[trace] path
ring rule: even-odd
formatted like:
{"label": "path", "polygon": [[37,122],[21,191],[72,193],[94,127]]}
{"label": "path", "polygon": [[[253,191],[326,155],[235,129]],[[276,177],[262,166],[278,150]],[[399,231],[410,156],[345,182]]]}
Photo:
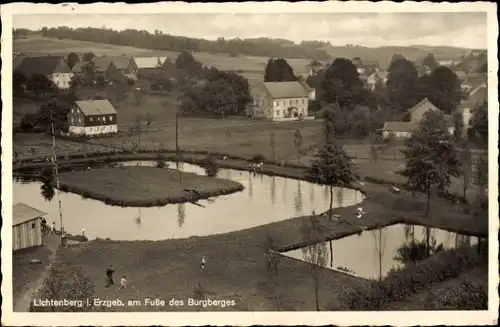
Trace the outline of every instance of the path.
{"label": "path", "polygon": [[41,263],[46,266],[43,271],[37,279],[31,282],[24,287],[23,293],[19,296],[18,300],[14,304],[14,312],[29,312],[31,301],[34,295],[42,286],[44,280],[47,276],[50,268],[54,260],[56,253],[61,241],[60,236],[56,235],[49,234],[46,236],[44,236],[44,245],[51,253],[48,259],[48,263]]}

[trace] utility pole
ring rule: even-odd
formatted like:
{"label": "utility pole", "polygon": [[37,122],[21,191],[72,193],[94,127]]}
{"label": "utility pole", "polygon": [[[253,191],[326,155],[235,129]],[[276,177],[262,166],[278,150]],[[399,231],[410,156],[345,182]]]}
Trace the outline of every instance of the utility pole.
{"label": "utility pole", "polygon": [[59,190],[60,188],[60,184],[58,172],[58,167],[56,150],[55,131],[53,118],[52,113],[51,111],[50,113],[51,129],[52,133],[53,153],[53,157],[55,173],[56,183],[56,189],[58,202],[60,221],[61,239],[61,243],[63,243],[63,239],[62,236],[64,232],[63,221],[62,211],[62,207],[60,198],[60,194]]}

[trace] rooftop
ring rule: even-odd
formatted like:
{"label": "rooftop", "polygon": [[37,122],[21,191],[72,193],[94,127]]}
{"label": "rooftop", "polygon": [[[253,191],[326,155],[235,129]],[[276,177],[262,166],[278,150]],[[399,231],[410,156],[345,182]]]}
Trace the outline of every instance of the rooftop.
{"label": "rooftop", "polygon": [[[66,72],[70,72],[63,57],[59,56],[26,56],[28,57],[23,57],[17,62],[12,63],[17,66],[16,68],[27,76],[38,75],[43,75],[56,73],[59,68],[61,73]],[[66,65],[66,68],[63,66]]]}
{"label": "rooftop", "polygon": [[383,127],[383,131],[392,132],[414,132],[418,131],[419,127],[419,125],[413,122],[405,122],[398,121],[394,122],[385,122],[384,126]]}
{"label": "rooftop", "polygon": [[263,84],[268,93],[275,99],[284,98],[297,98],[308,97],[308,91],[302,84],[297,81],[291,81],[289,82],[264,82]]}
{"label": "rooftop", "polygon": [[12,221],[12,226],[15,226],[31,220],[40,217],[47,215],[48,214],[44,212],[29,206],[23,203],[18,203],[14,205],[13,204]]}
{"label": "rooftop", "polygon": [[83,101],[76,101],[75,104],[80,108],[84,115],[89,116],[95,115],[99,115],[116,114],[117,113],[115,109],[108,100],[87,100]]}
{"label": "rooftop", "polygon": [[167,56],[163,56],[159,57],[158,56],[154,57],[133,57],[136,64],[139,69],[144,68],[158,68],[162,66],[168,59],[168,57]]}

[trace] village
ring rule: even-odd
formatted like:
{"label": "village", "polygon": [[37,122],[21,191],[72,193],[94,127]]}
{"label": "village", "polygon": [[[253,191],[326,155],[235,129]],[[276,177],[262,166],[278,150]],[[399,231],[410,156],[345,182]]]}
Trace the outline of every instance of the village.
{"label": "village", "polygon": [[[431,51],[413,61],[396,52],[385,62],[360,57],[353,48],[353,57],[306,58],[263,57],[253,69],[229,68],[202,60],[218,56],[221,63],[237,60],[256,61],[255,56],[185,50],[167,54],[153,48],[142,53],[98,51],[99,37],[69,27],[39,31],[14,30],[13,79],[13,196],[12,217],[14,310],[19,312],[80,311],[270,311],[487,310],[488,295],[488,83],[487,50],[468,50],[452,58],[436,58]],[[48,44],[70,44],[82,44],[82,51],[53,50]],[[89,300],[116,301],[121,305],[81,305]],[[95,36],[95,50],[89,51],[88,41]],[[64,305],[66,298],[82,301]],[[161,40],[170,36],[148,34]],[[155,297],[163,305],[150,305]],[[53,299],[44,306],[39,299]]]}

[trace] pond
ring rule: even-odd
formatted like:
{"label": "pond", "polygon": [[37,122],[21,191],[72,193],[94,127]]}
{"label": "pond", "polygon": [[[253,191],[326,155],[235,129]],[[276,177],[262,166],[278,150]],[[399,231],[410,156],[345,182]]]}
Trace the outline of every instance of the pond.
{"label": "pond", "polygon": [[[332,269],[341,269],[364,278],[379,278],[380,269],[383,277],[393,268],[401,267],[403,264],[400,253],[402,247],[413,243],[420,244],[425,244],[426,240],[426,228],[421,226],[414,226],[402,224],[396,224],[380,229],[369,231],[364,231],[359,235],[357,234],[331,241],[333,252],[332,257],[330,250],[330,242],[320,243],[326,253],[326,267]],[[466,236],[443,230],[432,228],[428,229],[431,242],[431,249],[438,249],[441,243],[443,249],[454,248],[460,244],[466,243],[472,245],[477,244],[477,238]],[[281,254],[300,260],[305,260],[303,249],[295,249]],[[331,260],[333,258],[333,264]]]}
{"label": "pond", "polygon": [[[96,200],[86,199],[77,194],[61,192],[60,197],[62,203],[63,225],[70,234],[78,234],[85,228],[85,234],[89,239],[100,238],[109,238],[115,240],[161,240],[175,238],[185,238],[193,236],[205,236],[241,230],[288,219],[297,216],[310,214],[314,210],[317,214],[326,211],[329,206],[328,188],[301,181],[277,177],[272,177],[259,174],[255,175],[248,172],[222,168],[218,173],[218,177],[238,181],[246,188],[241,192],[200,201],[196,205],[189,203],[168,205],[162,207],[140,208],[111,206]],[[54,221],[58,229],[60,224],[57,195],[50,201],[46,201],[42,196],[39,182],[24,183],[13,180],[13,203],[21,202],[48,213],[46,217],[49,224]],[[347,189],[339,189],[334,192],[334,207],[353,205],[363,200],[363,195],[358,191]],[[178,168],[183,171],[204,174],[204,170],[199,166],[183,163]],[[136,165],[138,162],[123,162],[122,165]],[[155,165],[152,161],[147,162],[143,161],[141,165]],[[175,163],[169,162],[169,167],[175,167]]]}

